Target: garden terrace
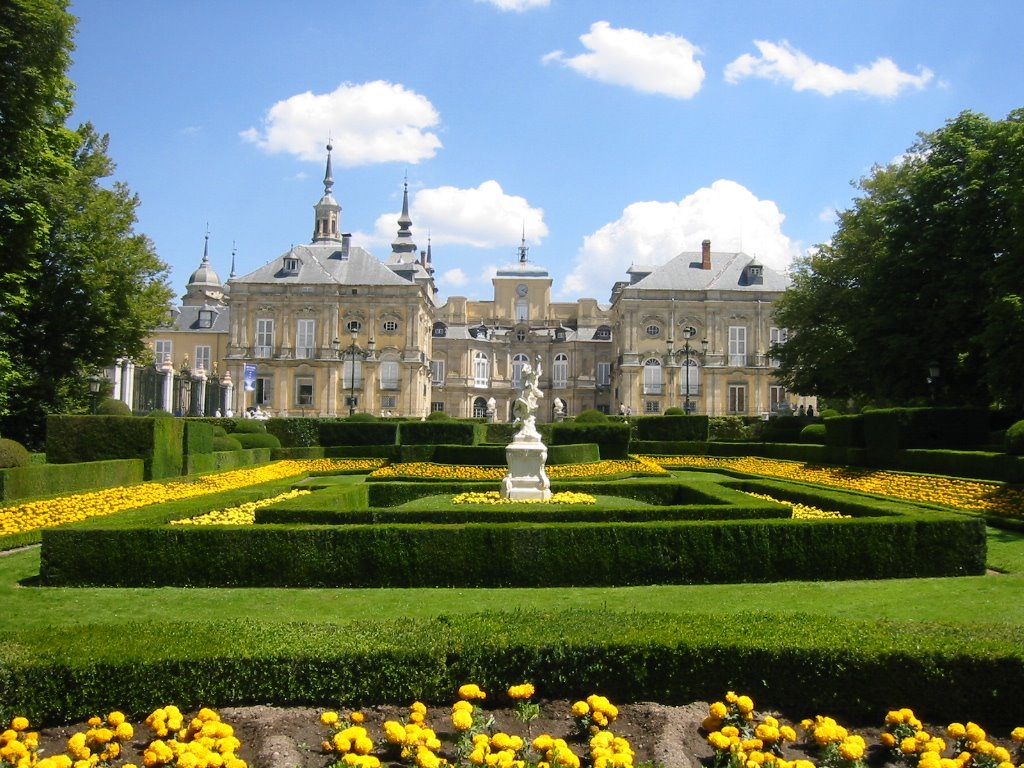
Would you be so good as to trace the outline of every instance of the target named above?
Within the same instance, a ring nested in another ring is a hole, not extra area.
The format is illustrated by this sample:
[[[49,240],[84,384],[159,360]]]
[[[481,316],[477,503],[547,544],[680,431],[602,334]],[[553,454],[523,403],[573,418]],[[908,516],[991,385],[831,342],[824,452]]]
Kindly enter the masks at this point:
[[[798,484],[740,481],[739,489],[827,508],[839,507],[853,519],[792,520],[782,505],[739,493],[734,479],[718,485],[707,477],[689,487],[675,479],[603,483],[566,483],[564,488],[601,494],[594,507],[523,504],[459,507],[451,504],[451,494],[481,488],[479,483],[343,485],[314,481],[319,491],[261,510],[258,525],[182,527],[166,526],[167,513],[156,506],[149,526],[142,511],[125,527],[89,521],[44,532],[40,577],[48,586],[471,587],[543,587],[762,582],[802,579],[867,579],[980,574],[985,570],[984,522],[975,517],[896,502],[881,502]]]

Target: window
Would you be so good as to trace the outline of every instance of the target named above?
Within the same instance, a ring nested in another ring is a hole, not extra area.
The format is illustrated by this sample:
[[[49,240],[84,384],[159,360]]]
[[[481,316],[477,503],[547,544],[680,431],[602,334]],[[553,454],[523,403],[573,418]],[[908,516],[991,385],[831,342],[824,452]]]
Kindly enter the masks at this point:
[[[314,357],[315,333],[315,320],[311,319],[299,319],[297,322],[296,345],[295,357],[301,359],[308,359]]]
[[[487,410],[487,403],[485,398],[481,397],[476,397],[473,402],[473,418],[482,418],[486,416]]]
[[[381,395],[381,407],[388,410],[397,408],[397,404],[398,398],[396,395]]]
[[[660,414],[661,410],[660,401],[653,401],[649,400],[645,402],[645,413],[650,415],[651,414]]]
[[[729,365],[742,367],[747,365],[746,357],[747,353],[746,342],[746,332],[747,330],[745,326],[730,326],[728,330],[729,334]]]
[[[447,328],[445,324],[440,322],[436,322],[438,323],[434,323],[432,330],[432,336],[435,338],[441,338],[446,337],[447,333]]]
[[[610,406],[607,404],[597,404],[597,410],[601,413],[608,415],[610,414]]]
[[[661,361],[656,358],[650,358],[644,362],[644,394],[662,394],[663,390]]]
[[[700,393],[701,368],[698,361],[693,359],[684,359],[682,362],[682,369],[680,373],[680,393],[684,395],[688,394],[692,396]]]
[[[359,332],[362,327],[361,321],[353,319],[354,320],[349,320],[346,324],[346,329],[350,332],[354,331]]]
[[[268,406],[272,404],[273,400],[273,377],[269,376],[258,376],[255,383],[254,400],[254,405],[263,406]]]
[[[602,326],[597,328],[594,334],[594,340],[611,340],[611,328],[607,326]]]
[[[158,367],[162,366],[164,362],[169,360],[173,363],[173,342],[170,340],[156,340],[154,343],[155,362]]]
[[[769,398],[770,410],[774,412],[785,409],[788,404],[785,387],[778,385],[769,385]]]
[[[380,389],[385,390],[398,390],[400,387],[400,370],[398,361],[394,360],[381,360],[379,371],[380,381]]]
[[[206,345],[199,345],[195,347],[195,370],[201,369],[209,375],[211,371],[211,347]]]
[[[744,384],[730,384],[728,388],[728,413],[738,414],[747,412],[747,386]]]
[[[444,412],[445,408],[444,407],[444,401],[431,401],[431,412]]]
[[[552,388],[566,388],[568,383],[568,357],[565,353],[560,353],[555,356],[552,368]]]
[[[386,320],[383,324],[383,330],[387,333],[395,333],[398,329],[399,325],[397,321],[393,320]]]
[[[490,362],[487,354],[481,351],[474,352],[474,366],[473,364],[475,386],[482,387],[489,386],[490,372]]]
[[[596,382],[597,386],[602,387],[610,386],[611,374],[611,362],[598,362],[596,370]]]
[[[788,329],[775,327],[770,327],[769,332],[769,336],[770,346],[780,346],[786,342],[788,338]],[[774,358],[769,358],[769,364],[774,367],[779,366],[779,361]]]
[[[347,390],[356,389],[361,389],[363,385],[362,362],[358,357],[353,361],[351,354],[342,362],[342,375],[341,384],[342,388]]]
[[[433,360],[430,362],[431,376],[431,383],[434,385],[443,385],[445,380],[446,372],[446,365],[445,360]]]
[[[521,343],[526,341],[528,336],[527,331],[522,329],[516,330],[515,336],[516,340]]]
[[[299,268],[299,260],[291,257],[285,257],[283,260],[283,271],[287,273],[297,273]]]
[[[296,377],[295,382],[295,405],[301,407],[311,407],[313,404],[313,397],[314,379],[311,377]]]
[[[215,312],[212,310],[201,309],[198,313],[198,328],[212,328],[214,319]]]
[[[646,327],[646,331],[647,335],[652,337],[656,337],[660,335],[661,331],[660,326],[652,324]]]
[[[523,368],[528,362],[527,354],[519,353],[513,356],[512,361],[511,383],[513,387],[518,388],[521,386]]]
[[[515,308],[515,322],[527,322],[529,318],[529,314],[528,301],[524,298],[516,299]]]
[[[255,357],[260,358],[267,358],[271,356],[274,342],[274,319],[257,319],[255,350]]]

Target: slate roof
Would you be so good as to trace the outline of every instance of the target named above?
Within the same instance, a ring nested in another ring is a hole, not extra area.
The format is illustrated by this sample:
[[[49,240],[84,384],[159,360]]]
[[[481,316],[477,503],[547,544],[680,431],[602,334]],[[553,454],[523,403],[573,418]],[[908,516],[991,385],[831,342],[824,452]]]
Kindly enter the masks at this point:
[[[712,252],[711,257],[711,270],[701,269],[702,252],[683,252],[664,264],[648,267],[633,265],[627,270],[635,280],[623,290],[662,290],[707,291],[711,290],[765,292],[780,292],[785,290],[791,282],[787,276],[760,263],[756,258],[742,252]],[[753,278],[749,269],[751,265],[760,266],[762,275],[759,283]]]
[[[343,252],[341,242],[318,242],[294,246],[281,256],[250,273],[233,279],[231,283],[254,284],[303,285],[328,284],[363,286],[414,285],[410,281],[398,275],[363,248],[351,245],[348,250],[348,258],[342,258]],[[299,263],[298,270],[289,272],[284,269],[285,258],[295,258]]]

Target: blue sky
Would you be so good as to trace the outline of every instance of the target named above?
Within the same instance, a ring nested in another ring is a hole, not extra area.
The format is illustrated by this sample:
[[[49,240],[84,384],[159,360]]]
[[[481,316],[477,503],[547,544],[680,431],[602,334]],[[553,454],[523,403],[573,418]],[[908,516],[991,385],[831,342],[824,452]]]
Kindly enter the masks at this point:
[[[334,193],[342,206],[342,229],[383,260],[389,253],[407,176],[415,240],[424,249],[429,235],[440,293],[489,299],[494,269],[514,261],[524,229],[531,260],[551,270],[556,299],[592,296],[604,303],[631,263],[657,265],[709,238],[715,250],[743,250],[780,269],[834,230],[834,212],[850,206],[856,180],[905,153],[920,131],[934,130],[966,108],[1000,118],[1024,104],[1024,5],[1017,0],[942,3],[920,0],[373,0],[322,2],[246,0],[79,0],[70,7],[79,20],[71,77],[77,84],[75,122],[88,121],[111,136],[110,151],[121,179],[141,198],[138,229],[153,239],[178,295],[200,260],[208,227],[211,262],[226,281],[234,247],[239,275],[253,270],[313,235],[313,205],[321,195],[327,137],[333,137]]]

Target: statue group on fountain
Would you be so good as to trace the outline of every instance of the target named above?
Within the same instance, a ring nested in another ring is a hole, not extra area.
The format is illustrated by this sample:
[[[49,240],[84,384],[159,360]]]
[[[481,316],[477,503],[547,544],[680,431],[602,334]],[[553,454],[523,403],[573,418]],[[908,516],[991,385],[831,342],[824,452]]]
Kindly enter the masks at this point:
[[[528,364],[523,366],[520,392],[513,406],[513,416],[520,429],[506,448],[506,456],[509,470],[502,482],[500,493],[503,498],[541,500],[547,500],[551,497],[550,483],[545,470],[547,450],[536,427],[536,414],[539,402],[544,397],[539,385],[541,370],[541,358],[537,356],[534,367]]]

